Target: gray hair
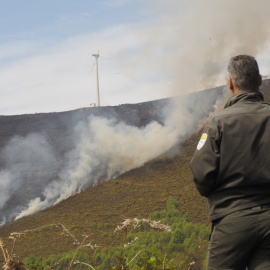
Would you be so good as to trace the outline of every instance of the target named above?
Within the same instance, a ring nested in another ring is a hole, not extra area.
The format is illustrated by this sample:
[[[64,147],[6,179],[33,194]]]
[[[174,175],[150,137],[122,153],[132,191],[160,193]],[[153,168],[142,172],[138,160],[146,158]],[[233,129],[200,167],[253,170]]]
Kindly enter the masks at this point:
[[[247,55],[237,55],[239,56],[232,57],[229,62],[227,70],[228,74],[228,75],[233,81],[236,87],[240,89],[241,90],[258,90],[260,85],[261,85],[261,77],[256,59],[254,57]]]

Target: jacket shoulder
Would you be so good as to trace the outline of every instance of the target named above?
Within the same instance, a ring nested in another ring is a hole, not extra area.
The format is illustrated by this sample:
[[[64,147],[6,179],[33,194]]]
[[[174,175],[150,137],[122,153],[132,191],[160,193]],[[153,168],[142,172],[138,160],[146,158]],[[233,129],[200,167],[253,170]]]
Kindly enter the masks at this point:
[[[248,106],[250,105],[246,103],[242,103],[231,105],[233,106],[228,107],[217,113],[210,119],[207,125],[209,127],[213,129],[217,130],[218,124],[221,121],[226,118],[239,115],[242,114],[250,114],[265,113],[270,115],[270,104],[266,102],[259,102],[257,103],[250,103],[254,105],[255,106]]]

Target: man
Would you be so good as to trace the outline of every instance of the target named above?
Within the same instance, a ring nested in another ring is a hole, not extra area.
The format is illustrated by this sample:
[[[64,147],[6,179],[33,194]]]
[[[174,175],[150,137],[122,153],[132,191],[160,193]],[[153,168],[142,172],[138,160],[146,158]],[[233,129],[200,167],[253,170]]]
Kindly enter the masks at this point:
[[[208,123],[204,130],[192,160],[191,167],[194,177],[194,182],[200,194],[208,198],[210,218],[213,224],[208,251],[208,258],[207,269],[231,269],[235,270],[254,269],[270,269],[270,105],[263,102],[263,95],[258,91],[262,81],[256,60],[252,57],[247,55],[240,55],[232,58],[228,64],[229,87],[232,96],[225,105],[225,109],[214,116]]]

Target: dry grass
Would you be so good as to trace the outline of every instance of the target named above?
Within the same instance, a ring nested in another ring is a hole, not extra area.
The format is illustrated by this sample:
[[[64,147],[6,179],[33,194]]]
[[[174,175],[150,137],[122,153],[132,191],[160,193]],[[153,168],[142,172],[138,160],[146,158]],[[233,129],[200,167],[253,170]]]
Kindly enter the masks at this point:
[[[166,225],[161,223],[161,221],[157,221],[149,219],[142,219],[134,218],[132,219],[126,219],[119,225],[115,228],[114,232],[118,232],[127,229],[128,227],[132,227],[134,230],[138,228],[141,224],[142,223],[146,223],[150,225],[150,227],[154,228],[155,229],[164,230],[172,233],[170,226]]]
[[[53,224],[45,225],[41,227],[33,229],[26,230],[22,232],[16,232],[10,233],[9,239],[12,239],[12,247],[10,251],[5,247],[4,243],[0,238],[0,245],[4,259],[4,263],[3,268],[5,270],[26,270],[25,265],[22,261],[14,259],[16,256],[14,252],[15,244],[22,238],[20,237],[28,235],[31,232],[37,232],[43,233],[42,229],[47,228],[58,227],[62,231],[61,235],[64,235],[73,239],[73,245],[77,246],[72,259],[67,269],[70,270],[73,265],[78,263],[87,264],[83,262],[75,261],[76,256],[79,250],[84,247],[89,247],[93,250],[101,246],[93,245],[89,241],[86,245],[86,240],[90,237],[87,235],[82,235],[83,239],[78,241],[78,238],[73,235],[63,224],[59,223],[57,224]],[[61,260],[50,266],[50,269],[54,269],[60,262]],[[26,236],[24,239],[24,241],[26,240]]]
[[[6,270],[24,270],[25,268],[25,267],[24,263],[20,261],[15,259],[16,255],[14,254],[14,250],[15,244],[18,239],[20,239],[21,235],[20,233],[12,233],[9,238],[13,240],[13,242],[12,247],[10,251],[5,247],[4,243],[0,238],[0,245],[4,259],[3,269]]]
[[[89,264],[75,259],[78,252],[81,248],[85,247],[89,247],[93,250],[101,246],[92,245],[90,241],[87,245],[85,243],[89,236],[87,235],[83,235],[83,239],[79,240],[63,224],[59,223],[57,225],[55,224],[44,225],[44,226],[34,229],[26,230],[22,232],[14,232],[10,234],[9,239],[12,239],[13,241],[12,247],[10,253],[5,246],[3,241],[0,238],[0,246],[4,257],[4,261],[3,270],[27,270],[24,263],[18,260],[15,260],[15,255],[14,250],[16,242],[24,235],[25,236],[30,232],[34,232],[38,231],[42,233],[42,229],[50,227],[51,228],[57,226],[62,231],[61,235],[65,235],[73,240],[73,245],[76,245],[77,247],[67,269],[67,270],[71,269],[73,265],[80,264],[88,266],[90,268],[96,270],[93,266]],[[149,224],[151,228],[165,231],[172,232],[171,227],[167,225],[163,224],[159,221],[148,219],[140,219],[135,218],[124,220],[121,224],[116,227],[114,231],[116,233],[123,231],[125,232],[125,237],[126,239],[128,229],[136,230],[143,223]],[[119,266],[115,269],[128,269],[128,266],[137,258],[141,251],[137,252],[135,256],[128,261],[125,261],[122,256],[125,249],[129,246],[133,245],[138,238],[137,236],[135,239],[127,243],[126,244],[124,240],[123,246],[119,260]],[[49,269],[53,269],[58,266],[62,259],[49,267]]]

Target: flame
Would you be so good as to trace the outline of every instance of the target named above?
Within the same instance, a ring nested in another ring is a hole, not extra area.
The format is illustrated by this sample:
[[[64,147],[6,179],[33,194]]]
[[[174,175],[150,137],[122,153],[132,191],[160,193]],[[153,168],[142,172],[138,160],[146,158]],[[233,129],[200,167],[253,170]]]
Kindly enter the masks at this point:
[[[205,122],[202,126],[197,132],[196,135],[197,133],[197,135],[201,133],[207,125],[207,122]]]

